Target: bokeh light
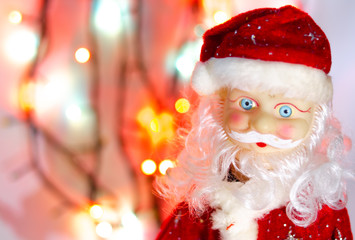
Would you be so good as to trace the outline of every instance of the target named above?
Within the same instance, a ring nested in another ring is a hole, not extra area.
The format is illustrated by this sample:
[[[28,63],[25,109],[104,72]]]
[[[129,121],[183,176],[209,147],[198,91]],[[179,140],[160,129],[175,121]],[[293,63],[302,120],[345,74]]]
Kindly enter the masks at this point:
[[[137,120],[141,125],[145,127],[150,125],[151,121],[154,119],[155,115],[155,114],[154,110],[150,107],[146,107],[139,111],[139,112],[137,116]]]
[[[135,228],[137,225],[141,224],[140,223],[136,215],[132,212],[128,212],[123,215],[121,221],[122,219],[122,223],[123,227],[128,228],[133,228],[131,227]]]
[[[97,204],[93,205],[90,208],[90,216],[95,219],[100,219],[103,215],[104,212],[101,206]]]
[[[159,120],[156,118],[154,118],[150,123],[150,127],[152,131],[156,133],[160,132],[160,127]]]
[[[96,227],[96,231],[97,235],[101,237],[107,239],[105,238],[109,238],[112,235],[113,231],[112,225],[108,222],[100,222]]]
[[[9,59],[20,64],[25,63],[31,60],[36,56],[37,52],[38,42],[39,44],[38,36],[33,32],[25,28],[23,28],[15,31],[8,35],[7,39],[5,39],[5,46],[4,44],[5,49],[4,49]]]
[[[19,89],[19,105],[21,109],[25,112],[29,112],[33,110],[34,110],[35,104],[35,88],[36,86],[34,82],[32,81],[22,83]]]
[[[180,50],[178,56],[177,55],[174,65],[175,63],[175,69],[176,69],[178,73],[180,78],[179,79],[187,83],[190,79],[196,63],[199,60],[200,52],[203,43],[202,38],[200,38],[198,40],[185,43],[181,49]]]
[[[222,11],[217,11],[215,12],[213,17],[215,22],[218,24],[219,24],[223,23],[229,19],[228,14],[226,12]]]
[[[137,217],[132,211],[131,211],[124,213],[122,216],[121,221],[123,228],[120,229],[121,238],[115,238],[118,239],[128,239],[141,240],[146,239],[144,236],[144,232],[143,225]]]
[[[190,102],[185,98],[181,98],[177,100],[175,104],[175,108],[177,112],[181,113],[185,113],[189,111],[190,107]]]
[[[154,174],[157,168],[157,167],[156,163],[152,160],[150,159],[148,159],[142,162],[144,163],[141,164],[141,168],[142,172],[146,175],[150,175]]]
[[[97,7],[94,18],[94,23],[97,29],[107,35],[114,35],[118,33],[120,31],[121,27],[121,13],[120,15],[121,9],[119,3],[119,1],[109,0],[100,0]]]
[[[82,118],[82,112],[81,108],[77,105],[76,104],[72,104],[67,108],[65,112],[66,118],[72,122],[79,122]]]
[[[169,159],[165,159],[167,160],[163,160],[159,165],[159,172],[163,175],[165,175],[167,170],[170,168],[173,168],[174,167],[174,163]]]
[[[16,24],[20,24],[22,21],[22,17],[23,19],[21,12],[20,12],[16,10],[12,11],[11,11],[8,16],[8,19],[10,23]]]
[[[78,49],[77,49],[75,53],[75,57],[76,61],[80,63],[84,63],[88,62],[91,56],[90,51],[86,48],[80,48]]]
[[[66,70],[62,68],[58,68],[58,69],[51,71],[47,74],[46,78],[41,80],[37,82],[36,91],[36,110],[43,114],[44,112],[52,111],[54,107],[61,105],[65,102],[72,93],[74,85],[73,77]]]

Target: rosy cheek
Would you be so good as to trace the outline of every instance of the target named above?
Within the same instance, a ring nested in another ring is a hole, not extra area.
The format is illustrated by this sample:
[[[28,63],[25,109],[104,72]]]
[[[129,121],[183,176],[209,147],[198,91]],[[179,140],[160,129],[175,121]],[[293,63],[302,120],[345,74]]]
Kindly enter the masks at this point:
[[[234,114],[233,112],[230,116],[230,119],[229,119],[231,123],[235,123],[237,124],[241,122],[243,118],[244,117],[240,114],[234,112]]]
[[[294,136],[294,127],[292,125],[286,124],[281,125],[278,129],[278,134],[281,138],[286,139],[292,139]]]
[[[229,127],[233,130],[242,130],[247,129],[249,125],[248,121],[248,117],[244,114],[241,114],[237,112],[234,112],[230,114],[228,121]]]

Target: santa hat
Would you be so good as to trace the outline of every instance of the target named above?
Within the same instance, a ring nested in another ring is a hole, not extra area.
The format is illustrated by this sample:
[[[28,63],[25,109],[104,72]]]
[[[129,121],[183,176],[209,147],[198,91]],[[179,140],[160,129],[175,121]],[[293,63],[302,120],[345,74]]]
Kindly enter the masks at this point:
[[[331,55],[330,46],[327,38],[321,29],[308,14],[292,6],[286,6],[279,9],[267,8],[253,10],[236,16],[228,21],[209,30],[204,35],[204,43],[201,50],[200,60],[196,65],[192,77],[192,85],[196,92],[202,95],[209,95],[224,87],[231,87],[246,91],[267,91],[273,94],[282,94],[286,97],[308,100],[317,103],[326,103],[332,99],[332,84],[331,79],[328,75],[331,65]]]

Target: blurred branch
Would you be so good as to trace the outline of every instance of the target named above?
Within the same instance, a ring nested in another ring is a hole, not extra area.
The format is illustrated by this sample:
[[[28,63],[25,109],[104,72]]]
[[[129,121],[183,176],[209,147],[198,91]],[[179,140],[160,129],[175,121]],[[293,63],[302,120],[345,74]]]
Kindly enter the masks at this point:
[[[42,126],[40,129],[37,125],[37,129],[42,136],[43,136],[47,143],[51,145],[52,147],[66,156],[66,157],[75,169],[81,173],[86,175],[89,179],[88,181],[94,181],[96,186],[102,189],[109,195],[112,197],[115,197],[115,194],[110,190],[101,184],[95,173],[88,171],[85,167],[80,164],[82,161],[78,156],[58,140],[50,132],[45,130]]]
[[[126,20],[126,16],[123,16],[122,21],[122,30],[120,38],[118,40],[118,44],[122,45],[120,53],[121,60],[117,73],[117,84],[118,94],[114,116],[117,120],[116,131],[118,137],[117,142],[118,148],[123,158],[128,165],[129,169],[129,175],[132,177],[134,186],[135,196],[139,195],[137,190],[138,188],[138,175],[133,164],[133,160],[130,157],[127,151],[127,147],[126,142],[123,135],[123,131],[126,125],[125,120],[126,105],[127,81],[128,55],[127,25]]]
[[[90,62],[92,67],[91,70],[91,89],[90,87],[91,106],[96,118],[96,125],[94,131],[95,147],[94,145],[95,157],[95,165],[94,170],[97,177],[100,173],[100,167],[102,159],[102,152],[103,148],[102,144],[101,129],[100,103],[100,89],[101,85],[100,83],[99,62],[99,58],[97,50],[99,47],[97,41],[96,35],[92,27],[89,27],[89,32],[88,36],[89,48],[91,52],[91,58]],[[89,183],[90,189],[89,196],[91,200],[95,201],[97,192],[97,184],[94,178],[89,176]],[[97,0],[92,0],[91,6],[88,17],[88,25],[91,26],[91,17],[94,13],[95,9],[94,8],[97,4]]]
[[[143,0],[136,0],[136,14],[137,12],[136,21],[136,28],[134,38],[134,48],[133,48],[136,64],[137,67],[141,76],[142,81],[146,86],[153,99],[158,107],[159,108],[163,108],[163,103],[160,99],[159,95],[156,91],[154,86],[150,78],[149,77],[148,71],[145,63],[144,56],[144,50],[142,42],[142,38],[143,12]]]
[[[71,206],[80,207],[80,203],[77,202],[72,199],[67,195],[63,193],[57,185],[55,185],[47,175],[43,169],[41,168],[39,160],[39,146],[37,138],[38,138],[39,134],[37,127],[30,123],[29,126],[29,139],[31,155],[31,164],[36,171],[39,176],[44,184],[51,192],[60,197],[64,199],[65,199],[69,206]]]
[[[39,41],[39,45],[38,47],[36,56],[33,61],[31,66],[30,67],[28,75],[31,77],[35,76],[35,72],[38,68],[40,61],[44,58],[46,53],[46,49],[48,49],[48,45],[43,44],[46,40],[46,44],[49,44],[48,39],[48,25],[47,27],[48,19],[48,11],[50,4],[50,0],[43,0],[41,9],[39,17],[40,27],[39,34],[40,36]]]

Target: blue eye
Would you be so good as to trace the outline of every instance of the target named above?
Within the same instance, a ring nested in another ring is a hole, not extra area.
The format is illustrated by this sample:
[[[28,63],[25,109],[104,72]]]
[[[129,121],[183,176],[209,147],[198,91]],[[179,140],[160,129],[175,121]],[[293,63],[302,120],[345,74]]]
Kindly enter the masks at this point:
[[[249,110],[255,107],[256,105],[256,104],[253,100],[245,98],[243,98],[242,100],[241,98],[240,105],[241,107],[246,110]]]
[[[291,116],[292,115],[292,111],[291,107],[290,107],[286,105],[285,105],[281,107],[280,106],[279,112],[280,116],[285,117],[283,118],[287,118]]]

